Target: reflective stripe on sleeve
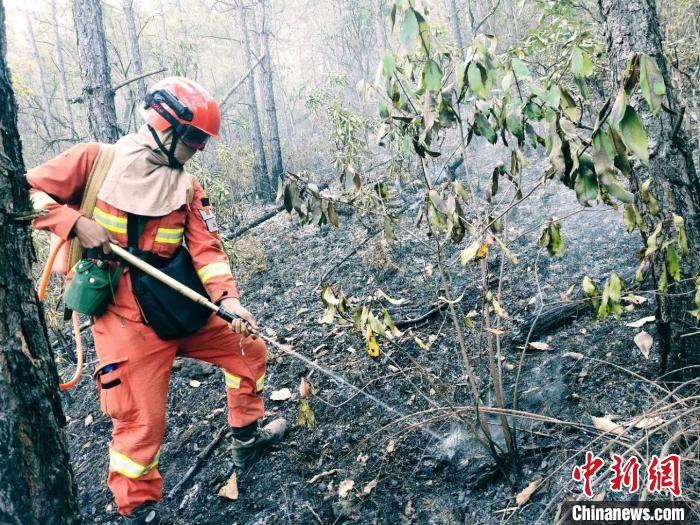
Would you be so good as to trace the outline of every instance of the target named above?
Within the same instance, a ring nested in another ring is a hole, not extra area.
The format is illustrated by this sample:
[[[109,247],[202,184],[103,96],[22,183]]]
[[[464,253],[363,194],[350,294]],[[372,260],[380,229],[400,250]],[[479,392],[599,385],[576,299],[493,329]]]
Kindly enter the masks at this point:
[[[217,276],[224,275],[231,275],[231,270],[227,262],[215,262],[213,263],[207,264],[197,270],[197,272],[203,284],[205,283],[210,279]]]
[[[109,231],[117,233],[127,234],[127,219],[125,218],[116,216],[103,211],[96,206],[93,211],[93,219],[99,224]]]
[[[58,204],[54,199],[45,192],[38,191],[33,193],[30,197],[34,211],[40,211],[44,209],[49,205],[54,204]]]
[[[178,244],[182,243],[184,231],[184,227],[179,228],[158,228],[156,235],[155,241],[157,242],[171,244]]]
[[[225,370],[224,371],[226,386],[229,388],[236,389],[240,389],[241,378],[232,374]]]
[[[261,391],[264,389],[264,385],[265,375],[264,372],[260,378],[256,380],[256,391]]]
[[[135,479],[143,476],[149,472],[158,465],[160,452],[159,450],[152,463],[144,466],[137,463],[125,455],[118,452],[111,448],[109,450],[110,461],[109,466],[110,470],[117,472],[129,478]]]

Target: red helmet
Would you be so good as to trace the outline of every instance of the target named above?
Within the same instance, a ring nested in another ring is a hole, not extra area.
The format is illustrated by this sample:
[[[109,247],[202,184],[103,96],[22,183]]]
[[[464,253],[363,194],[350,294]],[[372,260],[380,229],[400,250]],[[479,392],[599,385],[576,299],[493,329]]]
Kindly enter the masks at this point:
[[[175,132],[183,141],[201,145],[196,149],[203,149],[204,144],[209,136],[218,137],[220,129],[221,116],[218,102],[198,83],[182,77],[168,77],[158,82],[151,87],[146,98],[142,114],[147,124],[156,130],[163,131],[173,128]]]

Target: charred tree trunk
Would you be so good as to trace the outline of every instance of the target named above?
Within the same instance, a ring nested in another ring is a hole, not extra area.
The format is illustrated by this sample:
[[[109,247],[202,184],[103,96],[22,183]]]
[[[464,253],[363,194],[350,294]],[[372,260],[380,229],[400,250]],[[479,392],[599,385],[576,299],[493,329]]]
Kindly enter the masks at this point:
[[[51,12],[51,19],[53,34],[54,52],[58,74],[59,86],[64,107],[64,117],[73,137],[77,136],[71,105],[69,100],[65,68],[63,57],[62,46],[60,39],[58,25],[58,20],[56,6],[56,0],[51,0],[50,4]]]
[[[242,34],[244,56],[246,69],[251,71],[245,82],[248,100],[249,114],[252,138],[254,143],[255,161],[253,169],[254,185],[257,196],[262,199],[271,200],[274,196],[271,190],[260,122],[258,114],[257,99],[255,91],[255,75],[252,69],[252,53],[250,39],[248,29],[248,16],[245,7],[240,3],[239,8],[240,29]]]
[[[52,140],[53,135],[51,121],[51,106],[47,88],[41,64],[41,57],[38,48],[32,23],[30,14],[26,7],[23,10],[25,20],[27,33],[31,47],[32,57],[37,67],[41,101],[42,114],[40,119],[47,134],[47,138],[53,150],[54,146]]]
[[[0,1],[0,401],[0,523],[18,525],[59,524],[78,524],[80,520],[75,488],[66,446],[61,428],[65,422],[59,397],[57,372],[31,276],[31,264],[34,257],[31,234],[22,216],[30,211],[16,117],[16,106],[5,58],[4,8]]]
[[[261,0],[261,6],[262,24],[261,37],[263,58],[262,63],[263,93],[264,94],[268,133],[270,144],[269,146],[272,159],[272,164],[270,174],[270,179],[271,189],[274,194],[277,190],[277,185],[283,173],[283,164],[276,105],[274,91],[273,75],[269,42],[269,29],[266,11],[265,0]]]
[[[666,105],[677,114],[672,115],[663,110],[654,118],[648,110],[640,111],[651,145],[649,166],[636,168],[630,184],[638,189],[646,179],[652,179],[651,191],[661,204],[661,219],[665,228],[673,229],[672,213],[681,216],[685,222],[690,252],[682,261],[681,268],[683,281],[670,285],[668,294],[659,294],[657,302],[657,321],[663,360],[669,359],[670,369],[700,364],[700,336],[696,322],[688,313],[693,309],[693,282],[700,273],[700,183],[693,161],[690,147],[676,124],[681,112],[673,93],[663,52],[661,34],[654,0],[598,0],[606,26],[609,60],[613,84],[619,86],[623,78],[628,60],[634,53],[644,53],[655,59],[666,81],[667,95]],[[662,270],[657,267],[651,269],[658,284]],[[687,371],[697,375],[697,369]],[[644,107],[644,102],[640,100],[640,106]],[[640,210],[645,208],[638,202]]]
[[[95,140],[106,143],[114,143],[119,139],[119,133],[110,70],[101,3],[101,0],[73,0],[73,17],[75,23],[81,75],[83,83],[83,100],[87,105],[88,118],[90,133]]]
[[[143,75],[143,69],[141,53],[139,43],[139,33],[137,29],[134,13],[132,0],[122,0],[122,6],[126,22],[130,55],[133,67],[132,76]],[[145,79],[143,78],[137,80],[137,89],[139,100],[141,101],[145,100],[146,94],[146,88]]]

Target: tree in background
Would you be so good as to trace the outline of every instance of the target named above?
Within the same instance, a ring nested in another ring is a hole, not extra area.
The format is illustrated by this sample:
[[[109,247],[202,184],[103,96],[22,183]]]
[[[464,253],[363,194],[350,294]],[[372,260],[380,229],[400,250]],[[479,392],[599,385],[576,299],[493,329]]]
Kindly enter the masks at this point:
[[[32,57],[36,65],[38,76],[41,99],[41,121],[46,133],[48,142],[53,150],[55,145],[53,141],[53,124],[51,114],[51,104],[49,98],[47,87],[41,62],[41,59],[30,14],[25,5],[23,11],[27,33],[31,45]]]
[[[664,263],[650,266],[654,279],[661,292],[657,297],[657,325],[661,340],[663,358],[669,358],[671,368],[700,364],[700,335],[697,329],[700,313],[693,305],[694,284],[700,285],[700,181],[693,162],[692,151],[681,129],[684,110],[675,99],[662,46],[661,34],[654,0],[637,0],[633,2],[618,0],[598,0],[605,23],[610,68],[613,84],[618,85],[624,77],[628,60],[635,54],[645,54],[655,59],[659,69],[642,60],[639,73],[652,92],[654,104],[645,106],[643,118],[651,149],[648,165],[636,165],[629,172],[630,182],[635,189],[644,189],[637,193],[637,208],[641,210],[646,228],[640,228],[649,249],[650,239],[656,239],[652,225],[658,225],[663,231],[672,230],[679,218],[684,221],[686,238],[683,243],[680,265],[673,245],[660,248],[666,251]],[[619,97],[625,96],[621,89]]]
[[[42,314],[34,289],[31,266],[35,256],[27,223],[29,199],[25,181],[20,139],[17,128],[16,104],[5,59],[6,51],[4,9],[0,1],[0,397],[0,523],[21,525],[58,524],[78,524],[80,520],[73,477],[61,428],[64,418],[59,397],[58,377]]]
[[[122,7],[126,22],[131,63],[133,67],[132,72],[133,76],[138,76],[143,74],[143,65],[139,41],[139,33],[136,24],[132,0],[122,0]],[[138,96],[140,101],[145,100],[146,94],[146,86],[144,77],[137,80]]]
[[[242,36],[242,42],[246,68],[250,73],[245,81],[250,125],[251,131],[251,137],[254,143],[255,159],[253,170],[254,185],[257,197],[269,200],[275,197],[270,182],[258,110],[257,99],[255,91],[255,73],[252,69],[253,61],[249,30],[247,7],[240,2],[238,6],[240,31]]]
[[[64,111],[65,122],[70,130],[73,139],[77,136],[75,129],[74,119],[71,105],[69,100],[66,76],[66,70],[63,57],[62,47],[59,33],[56,0],[50,0],[51,20],[55,61],[58,72],[58,79]]]
[[[272,165],[270,173],[270,182],[272,191],[276,193],[278,182],[283,174],[283,166],[281,146],[274,90],[274,86],[269,37],[270,34],[269,23],[266,13],[266,9],[265,0],[261,0],[259,4],[260,8],[262,23],[260,38],[261,43],[262,61],[262,79],[269,144]]]
[[[83,101],[87,106],[87,113],[91,137],[99,142],[112,143],[117,141],[120,135],[117,120],[109,63],[101,3],[99,0],[73,0],[73,16],[75,24],[81,74],[83,82]]]

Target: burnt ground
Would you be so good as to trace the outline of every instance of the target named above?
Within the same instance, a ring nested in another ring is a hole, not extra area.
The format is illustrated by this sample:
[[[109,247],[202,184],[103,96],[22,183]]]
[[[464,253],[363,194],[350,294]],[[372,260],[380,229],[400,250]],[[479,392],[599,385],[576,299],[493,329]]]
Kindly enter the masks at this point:
[[[292,357],[270,350],[266,387],[266,419],[284,415],[293,426],[285,442],[249,471],[239,474],[240,499],[231,502],[216,495],[233,470],[227,435],[170,503],[179,524],[360,523],[552,523],[559,501],[580,495],[580,485],[571,483],[571,469],[581,458],[574,454],[587,449],[600,453],[610,439],[591,429],[591,416],[613,415],[622,423],[643,413],[664,394],[649,382],[660,375],[657,345],[646,360],[632,341],[638,330],[624,324],[653,314],[653,293],[636,292],[652,300],[624,313],[621,319],[594,322],[588,313],[537,339],[550,349],[525,353],[520,378],[520,409],[556,418],[560,422],[511,421],[518,430],[521,476],[515,487],[508,483],[458,419],[430,407],[463,406],[471,402],[451,322],[445,310],[416,325],[403,328],[406,335],[393,345],[381,340],[382,354],[376,361],[367,354],[362,337],[347,326],[318,324],[324,310],[320,298],[321,278],[333,269],[327,281],[341,288],[356,305],[380,288],[391,296],[410,300],[400,307],[385,303],[395,320],[415,319],[430,310],[441,292],[437,272],[425,268],[432,260],[430,239],[408,233],[415,210],[406,211],[392,243],[375,238],[346,260],[345,256],[366,237],[372,222],[368,217],[341,217],[341,229],[301,227],[297,219],[283,214],[261,226],[235,246],[243,300],[269,334],[294,344],[296,349],[404,414],[421,413],[403,419]],[[639,234],[627,234],[617,212],[602,208],[573,215],[564,221],[562,231],[569,249],[563,259],[551,258],[536,247],[537,227],[551,213],[563,217],[580,206],[554,182],[540,195],[522,204],[510,223],[508,238],[520,237],[511,246],[521,263],[504,268],[501,302],[511,317],[503,324],[503,370],[507,396],[510,400],[521,351],[510,339],[525,318],[537,310],[540,298],[549,305],[586,274],[600,282],[612,271],[626,272],[634,267]],[[167,495],[218,431],[226,425],[223,375],[207,366],[178,362],[171,379],[167,433],[163,444],[160,465]],[[86,523],[117,523],[118,517],[105,485],[110,422],[99,410],[96,389],[89,377],[90,363],[80,384],[64,395],[69,443]],[[453,296],[467,290],[459,306],[464,312],[481,308],[476,269],[461,270],[454,262],[456,248],[446,254],[453,274]],[[309,399],[317,421],[314,429],[295,426],[298,412],[298,383],[304,375],[318,392]],[[675,425],[644,440],[644,430],[629,431],[629,443],[640,441],[639,455],[657,453],[666,439],[680,427]],[[487,363],[476,329],[467,332],[468,353],[485,390],[488,383]],[[545,479],[533,496],[516,513],[514,495],[535,479]],[[684,463],[685,494],[697,491],[697,472]],[[290,401],[270,401],[271,391],[287,387],[294,393]],[[337,491],[343,480],[355,481],[344,499]],[[499,274],[499,260],[494,258],[490,270],[495,280]],[[422,351],[413,339],[414,334],[431,345]],[[656,338],[653,322],[643,327]],[[531,166],[533,181],[542,165]],[[202,382],[198,389],[189,385],[192,378]],[[96,357],[88,342],[88,362]],[[312,478],[324,472],[329,474],[310,484]],[[473,420],[473,412],[464,412],[465,419]]]

